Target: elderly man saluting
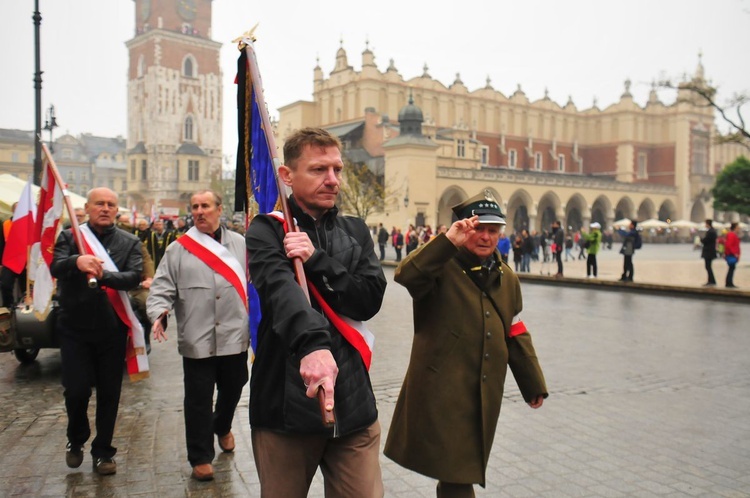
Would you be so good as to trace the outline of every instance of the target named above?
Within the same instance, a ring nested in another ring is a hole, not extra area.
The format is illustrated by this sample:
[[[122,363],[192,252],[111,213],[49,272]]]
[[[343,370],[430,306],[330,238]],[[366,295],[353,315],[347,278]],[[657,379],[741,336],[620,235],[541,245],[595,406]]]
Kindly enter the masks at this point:
[[[183,357],[184,383],[184,410],[188,459],[193,469],[191,478],[202,481],[213,479],[214,433],[218,436],[219,447],[225,452],[233,452],[235,445],[231,429],[233,417],[244,386],[248,382],[247,351],[249,343],[248,328],[245,243],[243,237],[220,226],[223,199],[210,189],[194,193],[190,200],[194,226],[168,247],[154,277],[147,303],[148,314],[153,323],[154,340],[165,340],[166,315],[174,308],[177,322],[178,350]],[[216,406],[212,407],[215,386],[218,391]]]
[[[396,270],[395,281],[407,288],[413,299],[415,331],[409,367],[396,405],[385,448],[385,455],[405,467],[438,480],[437,497],[474,497],[473,483],[484,486],[486,469],[500,411],[506,373],[509,365],[525,400],[533,408],[540,408],[547,395],[545,381],[529,334],[520,318],[522,303],[519,279],[502,260],[496,248],[501,227],[506,221],[490,191],[486,190],[452,209],[458,218],[445,235],[441,234],[405,259]]]

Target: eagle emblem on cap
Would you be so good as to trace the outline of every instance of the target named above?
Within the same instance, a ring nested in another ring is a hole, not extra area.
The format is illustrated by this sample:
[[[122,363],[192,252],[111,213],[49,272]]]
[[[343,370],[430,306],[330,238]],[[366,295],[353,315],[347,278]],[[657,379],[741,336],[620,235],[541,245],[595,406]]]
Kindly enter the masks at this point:
[[[484,192],[485,200],[492,202],[496,202],[494,197],[490,190],[489,189],[485,189]]]

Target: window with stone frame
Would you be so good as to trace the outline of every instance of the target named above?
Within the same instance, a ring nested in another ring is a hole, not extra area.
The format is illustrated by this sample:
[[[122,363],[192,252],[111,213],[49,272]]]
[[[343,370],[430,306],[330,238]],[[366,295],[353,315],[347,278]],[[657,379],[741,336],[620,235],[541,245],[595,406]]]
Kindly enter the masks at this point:
[[[543,156],[541,152],[535,152],[534,156],[535,162],[534,161],[535,169],[536,170],[541,171],[543,168]]]
[[[557,159],[558,167],[558,171],[561,172],[565,172],[565,156],[562,154],[558,154],[558,161]]]
[[[465,140],[461,139],[457,139],[457,147],[456,154],[457,152],[457,157],[461,158],[465,157]]]
[[[489,161],[489,147],[487,146],[481,146],[481,165],[483,166],[487,166]]]
[[[517,166],[517,151],[514,149],[510,149],[508,152],[508,167],[511,169],[515,169]]]
[[[709,133],[701,127],[692,130],[691,139],[691,172],[694,174],[703,175],[708,174],[708,160],[709,138]]]
[[[193,141],[194,129],[192,116],[188,116],[185,120],[184,125],[184,141]]]
[[[147,161],[146,159],[142,159],[141,162],[141,180],[147,180],[147,170],[148,166]]]
[[[637,160],[637,168],[636,177],[639,179],[646,179],[648,176],[648,158],[647,153],[643,152],[639,152]]]
[[[188,160],[188,181],[199,181],[200,177],[200,166],[198,160]]]

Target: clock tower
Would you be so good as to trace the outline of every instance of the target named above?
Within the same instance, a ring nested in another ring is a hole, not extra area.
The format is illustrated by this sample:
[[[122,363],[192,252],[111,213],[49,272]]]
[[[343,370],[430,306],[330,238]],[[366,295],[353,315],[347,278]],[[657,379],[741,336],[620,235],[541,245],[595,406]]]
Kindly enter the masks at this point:
[[[220,66],[220,43],[211,40],[211,16],[212,0],[135,0],[135,36],[126,43],[129,53],[128,86],[127,191],[129,203],[137,206],[138,212],[149,213],[154,205],[155,212],[167,214],[185,213],[192,192],[210,187],[212,179],[221,172],[222,147],[222,76]]]

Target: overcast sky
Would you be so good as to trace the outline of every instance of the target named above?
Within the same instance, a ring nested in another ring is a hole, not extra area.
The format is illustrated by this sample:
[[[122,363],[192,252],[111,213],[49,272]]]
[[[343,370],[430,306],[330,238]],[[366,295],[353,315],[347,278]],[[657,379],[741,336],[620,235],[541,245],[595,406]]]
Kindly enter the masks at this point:
[[[366,39],[382,71],[392,58],[405,80],[420,76],[425,62],[432,77],[449,86],[458,74],[470,91],[483,87],[489,75],[493,87],[510,96],[519,83],[531,101],[539,100],[547,87],[551,98],[563,106],[570,95],[579,109],[590,108],[595,97],[601,109],[617,101],[624,90],[623,81],[631,78],[635,102],[644,105],[653,79],[694,74],[700,51],[707,76],[719,89],[720,100],[750,89],[746,35],[750,29],[750,0],[533,0],[395,1],[361,2],[354,0],[286,1],[214,0],[212,38],[225,44],[221,51],[224,85],[224,153],[234,155],[236,148],[235,68],[238,51],[230,40],[259,22],[256,47],[268,105],[274,116],[277,108],[299,100],[312,100],[312,76],[317,57],[326,76],[332,70],[341,39],[354,69],[360,70]],[[134,0],[40,0],[42,28],[43,111],[54,103],[60,128],[54,134],[86,132],[104,136],[126,135],[126,93],[128,58],[125,42],[134,36],[135,8]],[[0,0],[0,128],[34,129],[34,51],[33,0]],[[666,89],[659,94],[666,104],[674,100],[674,94]]]

